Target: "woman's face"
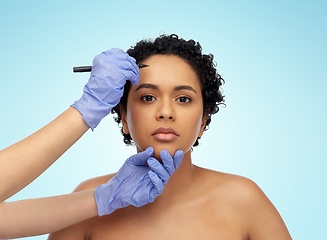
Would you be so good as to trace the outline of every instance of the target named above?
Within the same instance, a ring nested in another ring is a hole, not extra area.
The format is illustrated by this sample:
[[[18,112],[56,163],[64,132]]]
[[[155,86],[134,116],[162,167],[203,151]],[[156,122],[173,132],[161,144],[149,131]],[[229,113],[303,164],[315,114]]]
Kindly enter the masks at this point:
[[[142,62],[150,66],[140,69],[140,82],[138,86],[131,85],[128,97],[127,106],[127,111],[122,113],[123,130],[125,134],[130,134],[137,147],[138,152],[143,151],[151,145],[154,149],[154,157],[160,159],[159,155],[161,150],[166,150],[173,156],[176,150],[182,150],[186,153],[189,152],[198,136],[202,136],[207,117],[203,118],[203,108],[201,88],[199,80],[197,75],[191,66],[184,60],[174,55],[155,55]]]

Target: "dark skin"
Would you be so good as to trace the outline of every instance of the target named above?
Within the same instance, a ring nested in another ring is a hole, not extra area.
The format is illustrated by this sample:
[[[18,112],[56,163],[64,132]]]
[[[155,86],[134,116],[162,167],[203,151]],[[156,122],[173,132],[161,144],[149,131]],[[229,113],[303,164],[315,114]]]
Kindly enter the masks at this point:
[[[172,154],[179,149],[183,150],[184,154],[183,162],[170,179],[163,192],[154,202],[139,208],[131,206],[117,210],[108,216],[92,218],[50,235],[48,239],[143,239],[243,239],[292,239],[280,215],[273,205],[257,185],[250,180],[242,177],[201,168],[193,165],[191,155],[191,147],[197,137],[202,136],[207,116],[203,116],[202,99],[200,84],[194,71],[185,61],[175,56],[161,56],[155,55],[144,61],[152,67],[141,70],[141,78],[140,85],[144,83],[156,85],[157,89],[143,89],[142,92],[137,91],[135,86],[131,87],[126,111],[122,115],[125,133],[131,133],[138,152],[149,146],[154,146],[156,159],[161,149],[166,149]],[[165,141],[152,137],[151,132],[161,125],[168,126],[175,129],[178,133],[178,137]],[[77,187],[74,191],[82,191],[93,188],[110,180],[115,174],[110,174],[85,181]],[[194,90],[184,89],[176,91],[176,86],[189,86]],[[189,97],[193,101],[188,101],[185,97]]]

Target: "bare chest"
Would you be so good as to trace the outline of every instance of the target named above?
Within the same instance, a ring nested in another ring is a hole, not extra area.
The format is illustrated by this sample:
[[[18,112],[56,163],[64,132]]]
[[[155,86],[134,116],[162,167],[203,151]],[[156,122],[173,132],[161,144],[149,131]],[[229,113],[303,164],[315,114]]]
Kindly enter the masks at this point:
[[[120,216],[117,213],[117,217],[111,219],[109,218],[93,225],[90,240],[129,239],[186,239],[225,239],[238,240],[245,239],[241,226],[238,220],[224,212],[217,215],[217,211],[207,207],[192,209],[182,207],[178,210],[174,209],[170,209],[164,214],[156,215],[155,212],[146,214],[143,213],[138,216],[137,212],[131,214]]]

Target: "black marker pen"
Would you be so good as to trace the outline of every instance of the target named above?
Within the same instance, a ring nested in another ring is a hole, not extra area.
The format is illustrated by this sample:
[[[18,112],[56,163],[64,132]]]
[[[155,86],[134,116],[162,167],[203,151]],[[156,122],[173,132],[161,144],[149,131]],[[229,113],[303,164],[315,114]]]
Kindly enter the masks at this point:
[[[81,66],[79,67],[73,67],[73,71],[74,73],[79,72],[91,72],[92,66]],[[140,68],[148,67],[149,65],[142,64],[138,64],[136,65]]]

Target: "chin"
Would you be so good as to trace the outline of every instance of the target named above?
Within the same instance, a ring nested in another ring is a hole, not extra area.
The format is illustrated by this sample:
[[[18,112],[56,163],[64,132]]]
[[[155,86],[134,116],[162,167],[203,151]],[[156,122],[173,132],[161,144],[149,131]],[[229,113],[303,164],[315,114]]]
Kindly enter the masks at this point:
[[[153,157],[159,161],[162,162],[160,156],[160,152],[163,150],[165,150],[169,152],[172,157],[173,157],[176,151],[178,150],[182,150],[184,153],[184,154],[192,148],[190,147],[188,148],[176,146],[176,144],[161,144],[159,145],[152,145],[154,152]],[[144,151],[148,146],[144,147],[141,147],[143,148],[138,147],[138,152],[140,151]]]

